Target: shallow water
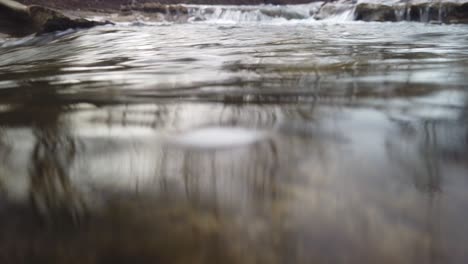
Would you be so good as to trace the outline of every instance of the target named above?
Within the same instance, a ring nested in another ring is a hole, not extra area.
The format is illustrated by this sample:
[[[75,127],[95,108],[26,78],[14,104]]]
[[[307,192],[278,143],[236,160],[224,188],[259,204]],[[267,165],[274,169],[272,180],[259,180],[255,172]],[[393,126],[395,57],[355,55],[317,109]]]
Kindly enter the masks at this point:
[[[468,100],[466,86],[468,82],[468,27],[409,23],[346,23],[303,21],[252,23],[219,23],[211,21],[185,24],[129,23],[39,37],[0,40],[0,263],[467,263],[468,173]]]

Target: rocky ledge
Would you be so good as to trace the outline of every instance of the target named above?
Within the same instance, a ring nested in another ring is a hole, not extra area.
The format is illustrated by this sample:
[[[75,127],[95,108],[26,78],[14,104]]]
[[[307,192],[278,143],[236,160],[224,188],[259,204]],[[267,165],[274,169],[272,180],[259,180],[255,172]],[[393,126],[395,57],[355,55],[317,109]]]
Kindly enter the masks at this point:
[[[157,3],[145,3],[141,4],[136,4],[122,5],[120,9],[121,12],[127,12],[136,11],[150,13],[158,13],[172,15],[187,15],[188,11],[187,7],[180,5],[168,5]]]
[[[468,2],[458,1],[432,1],[428,2],[414,1],[396,1],[394,2],[375,3],[367,2],[362,2],[357,4],[354,12],[355,20],[368,21],[391,21],[389,22],[404,21],[431,22],[446,23],[468,23]]]
[[[0,0],[0,32],[6,34],[13,36],[24,36],[35,33],[41,34],[49,32],[58,31],[69,29],[82,28],[87,28],[112,23],[107,21],[105,22],[94,21],[81,18],[72,18],[61,13],[55,10],[36,5],[26,6],[10,0]]]
[[[455,23],[463,23],[468,24],[468,0],[342,0],[323,3],[319,11],[314,17],[317,19],[325,19],[333,16],[337,16],[345,12],[349,12],[352,20],[365,21],[392,22],[403,21],[428,22],[452,24]]]

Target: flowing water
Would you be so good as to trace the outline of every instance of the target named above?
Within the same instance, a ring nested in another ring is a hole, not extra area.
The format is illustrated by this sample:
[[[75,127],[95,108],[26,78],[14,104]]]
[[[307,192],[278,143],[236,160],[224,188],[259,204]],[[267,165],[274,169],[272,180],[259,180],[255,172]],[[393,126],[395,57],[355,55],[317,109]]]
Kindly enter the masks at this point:
[[[419,23],[376,23],[338,22],[336,18],[322,21],[305,18],[252,19],[239,16],[216,17],[204,21],[184,23],[127,23],[21,39],[0,39],[0,263],[384,263],[468,263],[468,217],[468,27],[461,25],[434,25]]]

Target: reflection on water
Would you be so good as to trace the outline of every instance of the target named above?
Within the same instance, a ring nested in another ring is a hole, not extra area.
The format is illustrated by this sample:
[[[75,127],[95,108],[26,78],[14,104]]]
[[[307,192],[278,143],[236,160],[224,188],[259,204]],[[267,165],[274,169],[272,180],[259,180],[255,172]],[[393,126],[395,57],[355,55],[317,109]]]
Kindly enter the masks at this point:
[[[466,29],[462,27],[401,24],[358,24],[270,27],[218,27],[203,24],[144,27],[119,26],[72,33],[43,44],[4,47],[0,49],[0,174],[0,263],[343,263],[465,263],[468,238],[467,218],[468,156],[467,96],[465,91]],[[446,38],[435,40],[415,32],[447,31]]]

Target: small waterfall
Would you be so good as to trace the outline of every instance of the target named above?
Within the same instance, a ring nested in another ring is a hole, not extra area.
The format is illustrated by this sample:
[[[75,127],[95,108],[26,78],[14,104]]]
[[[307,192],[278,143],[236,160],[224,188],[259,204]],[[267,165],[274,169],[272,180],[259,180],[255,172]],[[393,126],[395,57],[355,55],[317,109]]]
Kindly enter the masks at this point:
[[[442,17],[443,9],[443,5],[442,0],[431,0],[431,1],[427,3],[427,5],[420,9],[419,8],[420,16],[420,22],[427,23],[434,22],[438,23],[442,23],[443,21],[443,15]]]
[[[323,20],[337,22],[351,21],[354,20],[356,4],[352,2],[345,2],[341,1],[334,3],[336,2],[328,3],[324,4],[319,11],[314,17],[315,19],[319,20]]]
[[[442,23],[443,21],[443,9],[442,0],[437,1],[439,2],[438,5],[438,19],[439,23]]]
[[[408,5],[409,4],[403,4],[401,5],[396,5],[394,11],[395,9],[395,13],[396,21],[409,21],[410,19],[410,14],[409,16],[410,9]]]
[[[354,20],[354,13],[356,5],[352,4],[331,3],[325,4],[322,2],[315,2],[310,4],[277,6],[277,5],[240,6],[227,6],[187,5],[189,12],[190,21],[227,22],[231,23],[268,22],[274,21],[276,22],[296,20],[311,21],[321,20],[337,22],[350,21]]]
[[[250,22],[278,21],[312,19],[314,14],[318,12],[320,8],[321,3],[311,3],[313,4],[277,6],[271,5],[249,6],[215,6],[193,5],[188,5],[190,20],[195,21],[229,22],[237,23]]]
[[[408,1],[404,4],[396,4],[392,6],[395,14],[396,21],[414,21],[426,23],[444,23],[446,15],[446,5],[443,4],[448,2],[447,1],[441,0],[430,0],[426,1],[413,2]]]
[[[210,5],[186,5],[188,12],[189,22],[204,21],[218,23],[251,23],[297,21],[321,21],[342,22],[355,20],[372,21],[410,21],[428,23],[438,22],[439,23],[447,23],[448,19],[455,9],[449,7],[468,3],[468,0],[341,0],[334,2],[314,2],[309,4],[295,5],[262,5],[250,6],[246,5],[242,6]]]
[[[428,5],[424,7],[419,9],[420,22],[425,22],[425,23],[429,22],[429,15],[430,5]]]
[[[323,20],[337,22],[353,21],[354,19],[354,7],[353,9],[349,9],[342,12],[328,17]]]

